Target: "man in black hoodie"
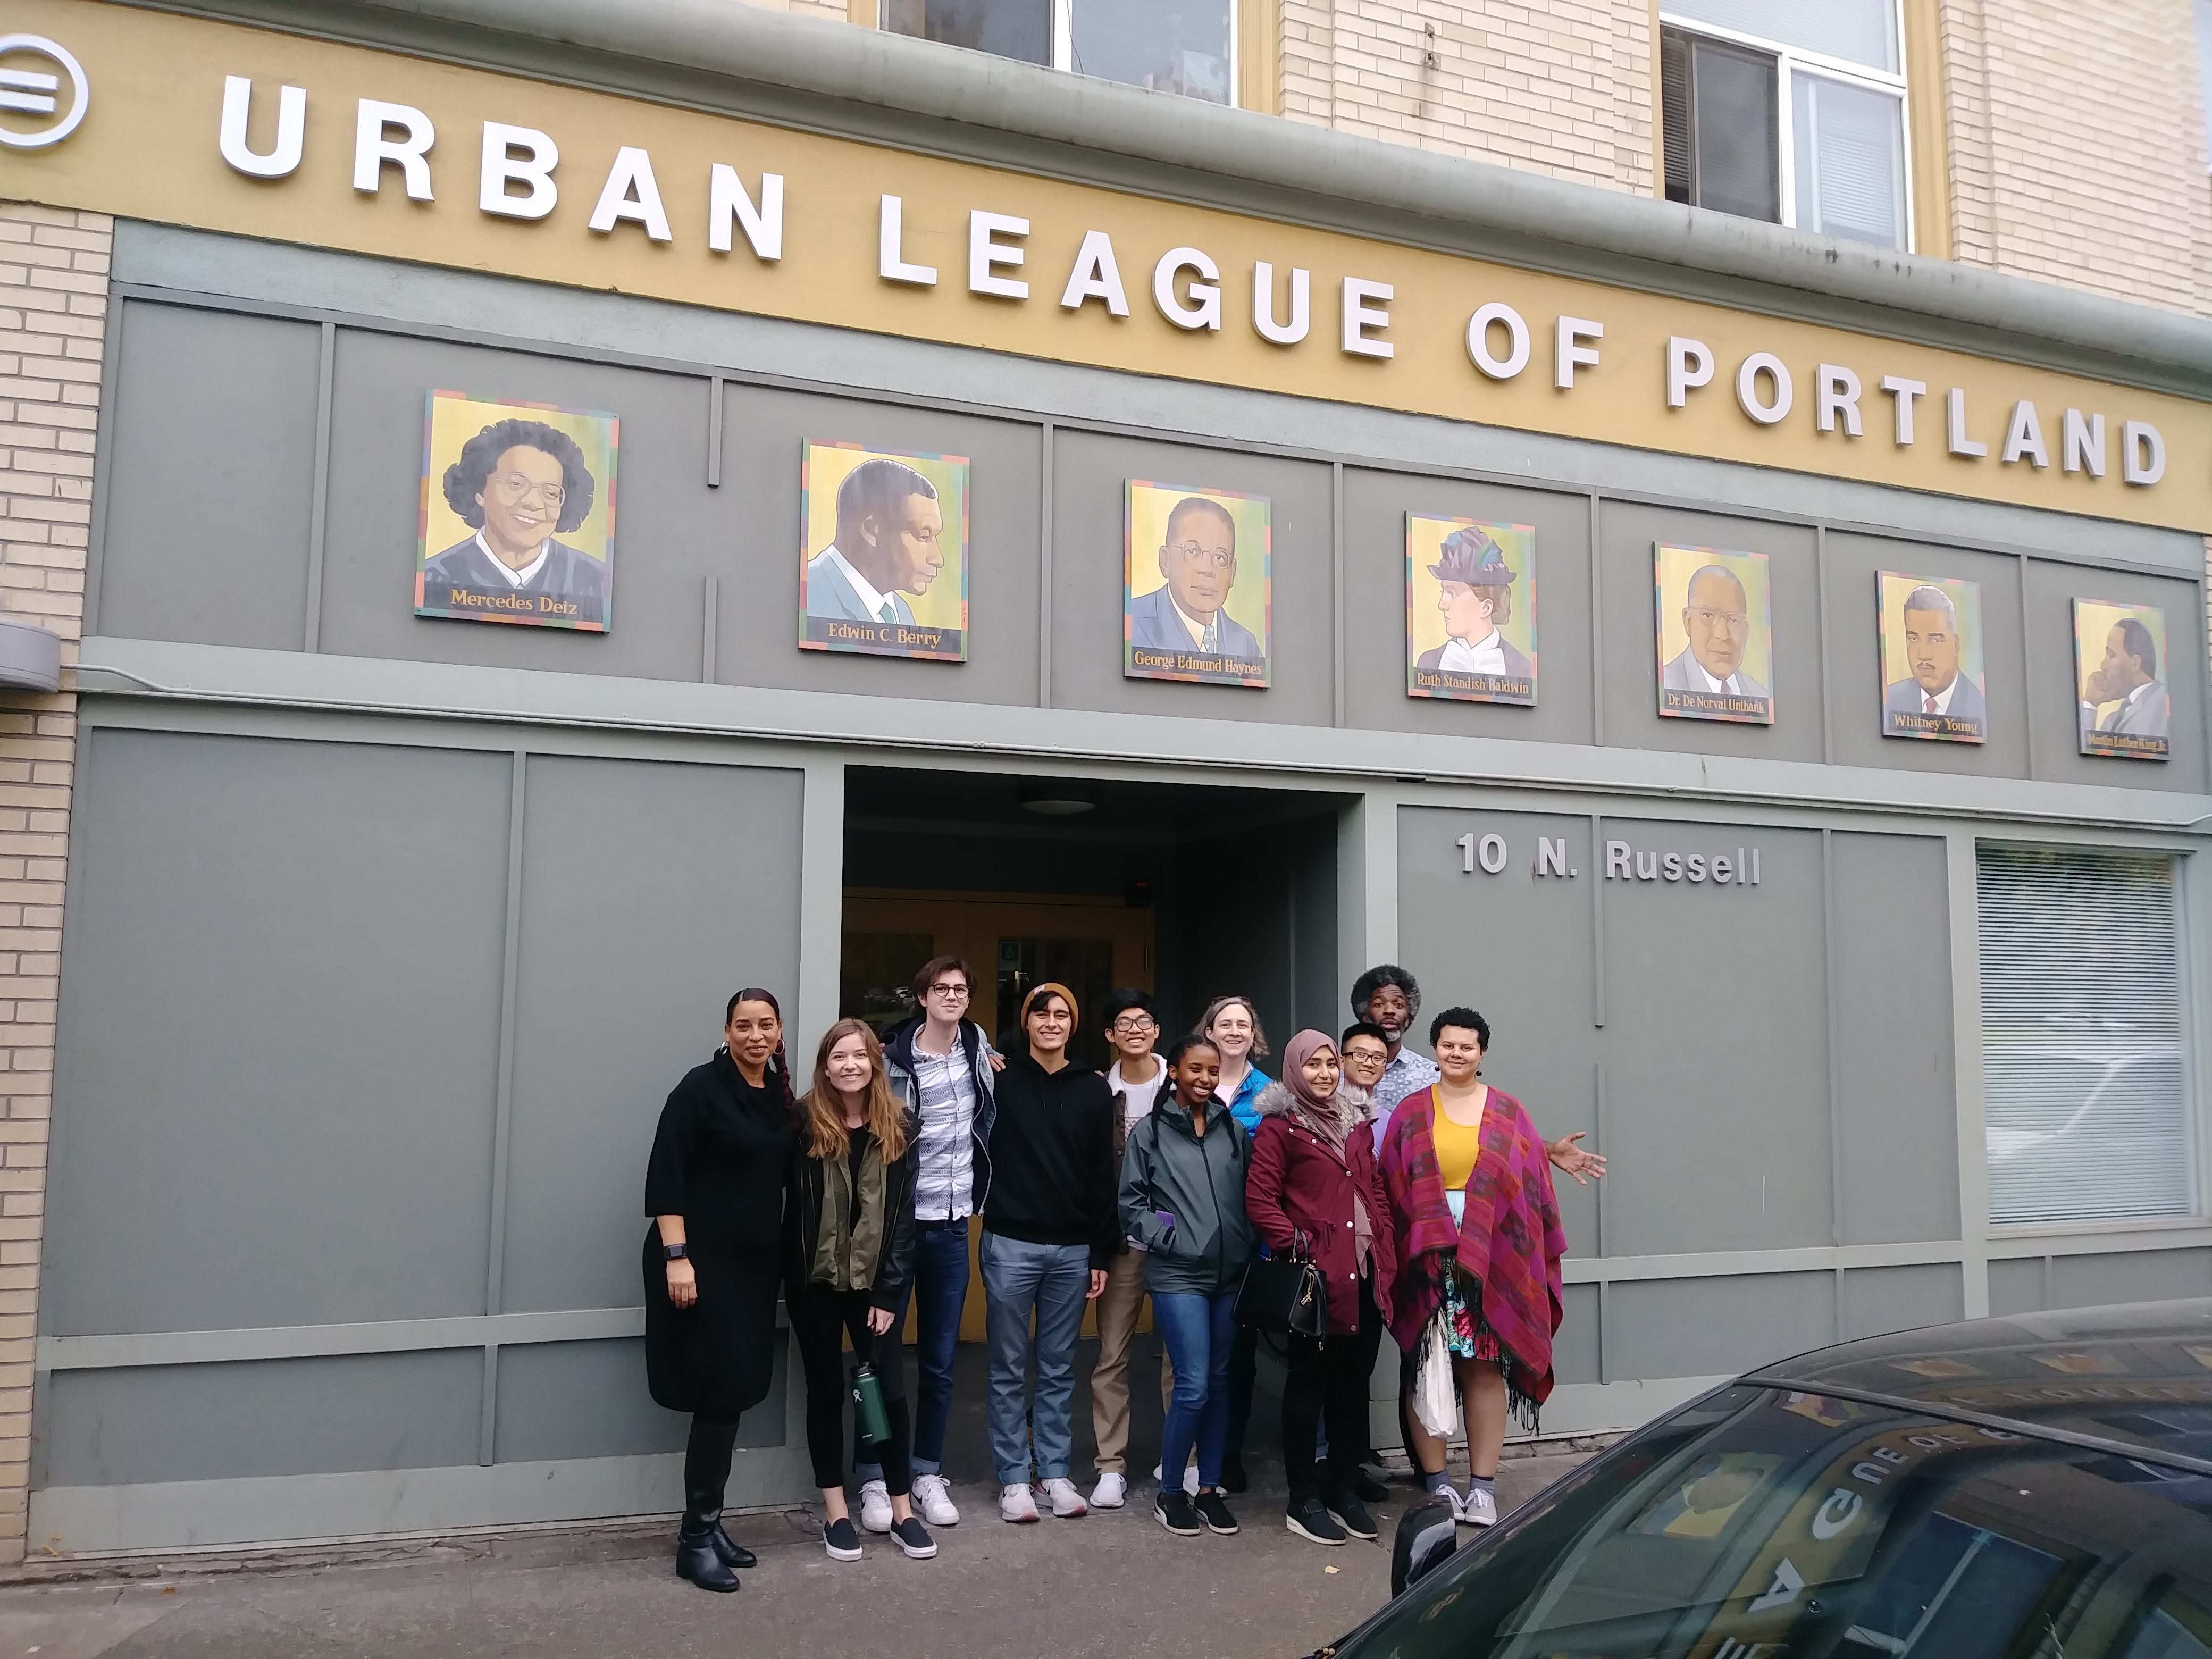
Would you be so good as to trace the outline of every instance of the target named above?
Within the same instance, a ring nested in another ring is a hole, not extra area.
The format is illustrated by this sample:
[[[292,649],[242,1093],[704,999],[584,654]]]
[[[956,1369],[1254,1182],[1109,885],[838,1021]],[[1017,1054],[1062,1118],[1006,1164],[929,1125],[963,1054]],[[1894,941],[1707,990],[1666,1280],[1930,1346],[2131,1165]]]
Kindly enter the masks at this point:
[[[1026,1046],[998,1078],[990,1150],[994,1172],[983,1212],[982,1265],[989,1357],[987,1416],[1004,1521],[1026,1523],[1040,1518],[1030,1482],[1032,1459],[1055,1517],[1085,1515],[1087,1507],[1070,1476],[1073,1356],[1085,1302],[1101,1294],[1119,1243],[1111,1092],[1101,1074],[1070,1065],[1065,1050],[1077,1017],[1076,1000],[1064,986],[1047,982],[1030,991],[1021,1006],[1020,1025]],[[1034,1314],[1036,1386],[1033,1407],[1024,1409]]]

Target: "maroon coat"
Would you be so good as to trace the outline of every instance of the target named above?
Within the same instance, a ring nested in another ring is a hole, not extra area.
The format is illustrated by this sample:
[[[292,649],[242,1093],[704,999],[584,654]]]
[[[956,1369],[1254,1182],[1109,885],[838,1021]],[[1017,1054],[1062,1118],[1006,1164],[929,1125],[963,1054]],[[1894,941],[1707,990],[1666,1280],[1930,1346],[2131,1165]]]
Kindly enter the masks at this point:
[[[1306,1235],[1314,1261],[1326,1279],[1329,1329],[1336,1334],[1356,1334],[1359,1303],[1353,1212],[1354,1191],[1364,1193],[1371,1231],[1373,1297],[1387,1318],[1395,1285],[1395,1255],[1388,1199],[1373,1152],[1372,1137],[1364,1124],[1353,1126],[1341,1156],[1321,1137],[1285,1115],[1291,1099],[1286,1086],[1277,1081],[1263,1091],[1257,1103],[1261,1121],[1253,1142],[1245,1203],[1251,1223],[1272,1252],[1279,1255],[1292,1249],[1294,1229]]]

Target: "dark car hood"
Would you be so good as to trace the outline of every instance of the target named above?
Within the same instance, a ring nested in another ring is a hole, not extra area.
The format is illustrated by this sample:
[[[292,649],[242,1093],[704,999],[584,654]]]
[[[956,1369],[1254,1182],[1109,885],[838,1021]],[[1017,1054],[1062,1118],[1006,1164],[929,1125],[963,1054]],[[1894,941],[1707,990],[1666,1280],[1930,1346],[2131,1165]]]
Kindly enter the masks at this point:
[[[2193,1458],[2212,1458],[2212,1297],[2018,1316],[1899,1333],[1829,1347],[1750,1373],[1746,1381],[1803,1392],[1850,1391],[2014,1421],[2024,1426],[2060,1430]]]

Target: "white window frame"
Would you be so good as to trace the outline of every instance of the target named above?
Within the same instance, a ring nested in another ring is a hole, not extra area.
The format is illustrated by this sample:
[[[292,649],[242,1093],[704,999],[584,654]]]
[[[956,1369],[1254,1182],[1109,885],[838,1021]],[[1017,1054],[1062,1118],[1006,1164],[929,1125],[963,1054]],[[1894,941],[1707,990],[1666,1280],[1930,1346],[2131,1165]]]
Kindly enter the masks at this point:
[[[1899,107],[1903,167],[1904,252],[1917,252],[1913,191],[1913,137],[1907,76],[1901,71],[1893,74],[1857,63],[1789,46],[1773,40],[1678,15],[1662,6],[1658,19],[1663,27],[1757,52],[1776,59],[1780,220],[1784,225],[1796,228],[1793,72],[1798,69],[1864,89],[1894,96]],[[1905,46],[1904,0],[1891,0],[1893,21],[1901,64]],[[1054,0],[1064,7],[1070,0]]]
[[[1051,0],[1049,68],[1058,72],[1073,73],[1073,19],[1075,0]],[[1226,107],[1241,108],[1241,12],[1243,0],[1228,0],[1228,70],[1229,99]],[[879,7],[878,29],[891,33],[883,11]]]

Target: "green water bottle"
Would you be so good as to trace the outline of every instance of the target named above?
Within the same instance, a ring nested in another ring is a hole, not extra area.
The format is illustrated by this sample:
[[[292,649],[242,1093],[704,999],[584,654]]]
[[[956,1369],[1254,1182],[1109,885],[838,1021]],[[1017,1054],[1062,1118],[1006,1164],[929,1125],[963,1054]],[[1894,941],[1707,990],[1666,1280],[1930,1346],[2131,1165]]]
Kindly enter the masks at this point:
[[[879,1378],[872,1365],[865,1362],[855,1366],[851,1391],[859,1438],[878,1446],[890,1440],[890,1430]]]

